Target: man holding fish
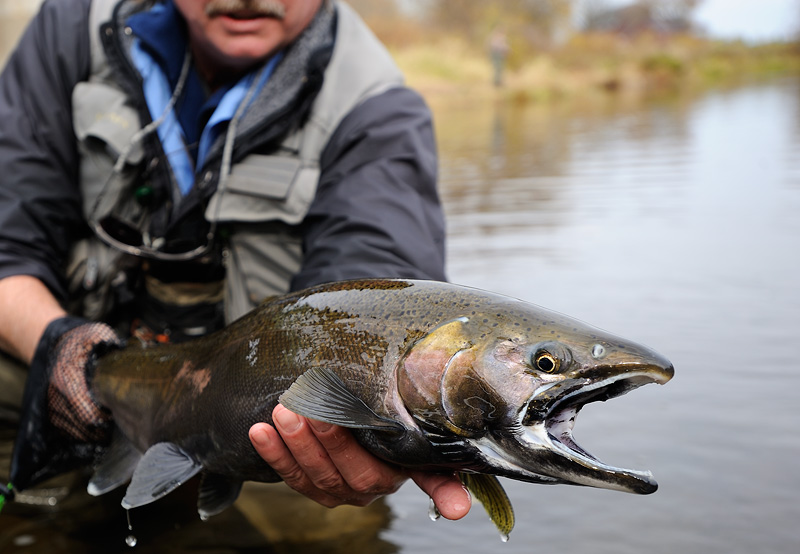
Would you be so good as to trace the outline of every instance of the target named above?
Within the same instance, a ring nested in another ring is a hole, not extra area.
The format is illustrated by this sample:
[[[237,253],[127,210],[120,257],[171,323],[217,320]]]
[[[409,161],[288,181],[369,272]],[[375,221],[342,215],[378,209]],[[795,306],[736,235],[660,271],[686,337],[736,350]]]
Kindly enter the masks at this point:
[[[253,309],[263,298],[329,281],[368,277],[395,277],[443,280],[444,227],[435,185],[436,155],[430,114],[420,96],[402,85],[402,76],[387,53],[350,8],[333,0],[51,0],[43,5],[0,78],[0,347],[27,366],[43,391],[42,408],[57,431],[81,443],[106,439],[111,417],[89,394],[87,369],[100,350],[117,348],[123,338],[151,343],[178,342],[216,331]],[[470,497],[456,476],[399,470],[370,455],[344,428],[299,417],[279,405],[272,414],[276,427],[261,422],[249,429],[253,447],[288,485],[325,506],[364,505],[395,490],[409,476],[431,496],[442,516],[462,518],[470,508]],[[0,365],[0,372],[13,373],[9,360]]]

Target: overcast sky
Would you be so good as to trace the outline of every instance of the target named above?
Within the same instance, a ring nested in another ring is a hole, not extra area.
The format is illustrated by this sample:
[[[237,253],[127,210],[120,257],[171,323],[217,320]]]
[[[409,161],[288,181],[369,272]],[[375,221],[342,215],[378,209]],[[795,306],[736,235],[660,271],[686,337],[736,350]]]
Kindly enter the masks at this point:
[[[763,41],[793,39],[800,35],[800,0],[701,0],[695,12],[694,20],[716,38],[731,39],[743,39],[749,41]],[[622,6],[631,4],[635,0],[597,0],[600,5]],[[582,1],[591,2],[595,0],[577,0],[580,7]]]
[[[740,38],[750,41],[777,40],[787,39],[800,35],[800,0],[702,0],[696,14],[696,21],[708,29],[713,36],[724,38]]]

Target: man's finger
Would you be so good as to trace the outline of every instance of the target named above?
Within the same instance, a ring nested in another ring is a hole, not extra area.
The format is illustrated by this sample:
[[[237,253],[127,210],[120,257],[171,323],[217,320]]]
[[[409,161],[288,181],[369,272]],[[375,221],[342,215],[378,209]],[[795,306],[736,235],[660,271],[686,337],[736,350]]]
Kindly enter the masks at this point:
[[[469,512],[471,505],[471,496],[458,477],[454,474],[440,474],[418,471],[409,471],[408,473],[414,482],[425,492],[430,496],[442,516],[448,519],[455,520],[462,518]]]
[[[406,479],[405,475],[399,470],[378,459],[360,445],[350,431],[343,428],[326,423],[313,420],[308,420],[313,431],[334,464],[350,488],[359,493],[376,497],[396,492]]]
[[[318,488],[311,480],[286,446],[275,428],[266,423],[257,423],[250,428],[250,441],[258,453],[275,471],[287,485],[301,494],[329,508],[333,508],[342,504],[341,500]]]
[[[321,443],[311,429],[306,419],[296,415],[279,404],[273,411],[273,420],[284,441],[297,463],[315,486],[337,497],[347,499],[354,493],[348,486],[345,480]]]
[[[290,450],[286,446],[275,428],[265,423],[256,423],[251,427],[249,434],[252,444],[258,453],[275,471],[289,487],[327,507],[334,507],[341,504],[339,500],[323,491],[319,490],[308,477],[302,467],[298,464]]]

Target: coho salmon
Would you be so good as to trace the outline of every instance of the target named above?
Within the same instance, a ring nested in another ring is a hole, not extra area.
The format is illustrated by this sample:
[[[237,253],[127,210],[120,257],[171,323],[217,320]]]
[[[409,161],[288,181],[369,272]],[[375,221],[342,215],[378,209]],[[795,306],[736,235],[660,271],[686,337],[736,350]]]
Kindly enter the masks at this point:
[[[512,508],[496,476],[537,483],[585,485],[648,495],[658,487],[650,472],[617,468],[600,461],[575,442],[572,431],[578,411],[587,403],[607,400],[649,383],[665,383],[674,375],[671,363],[656,352],[557,313],[509,297],[442,282],[380,279],[336,282],[265,300],[258,308],[217,333],[186,343],[152,346],[132,342],[99,358],[91,383],[96,400],[111,411],[117,431],[111,445],[105,448],[88,490],[100,495],[130,481],[122,505],[129,509],[159,499],[198,473],[203,473],[197,505],[202,518],[219,513],[237,498],[243,481],[279,481],[278,475],[261,459],[249,441],[248,430],[255,422],[271,422],[271,412],[278,402],[300,415],[350,428],[359,442],[377,457],[400,466],[437,472],[456,471],[505,536],[515,524]]]

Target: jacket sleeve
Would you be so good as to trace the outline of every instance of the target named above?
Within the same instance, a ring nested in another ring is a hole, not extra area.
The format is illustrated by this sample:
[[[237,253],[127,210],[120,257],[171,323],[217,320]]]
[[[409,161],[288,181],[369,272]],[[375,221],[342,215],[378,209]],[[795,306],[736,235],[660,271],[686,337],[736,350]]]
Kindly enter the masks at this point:
[[[395,88],[369,99],[357,107],[342,121],[330,140],[321,158],[321,175],[316,195],[304,223],[304,263],[292,283],[293,290],[333,280],[373,277],[409,278],[445,280],[444,262],[445,234],[444,219],[436,188],[437,170],[437,155],[430,111],[418,94],[406,88]]]
[[[83,232],[79,190],[77,185],[78,157],[72,122],[71,97],[74,84],[89,77],[90,51],[88,29],[89,0],[48,0],[31,22],[0,76],[0,222],[0,278],[22,274],[31,275],[40,279],[60,298],[64,297],[60,268],[66,253],[77,232]]]

